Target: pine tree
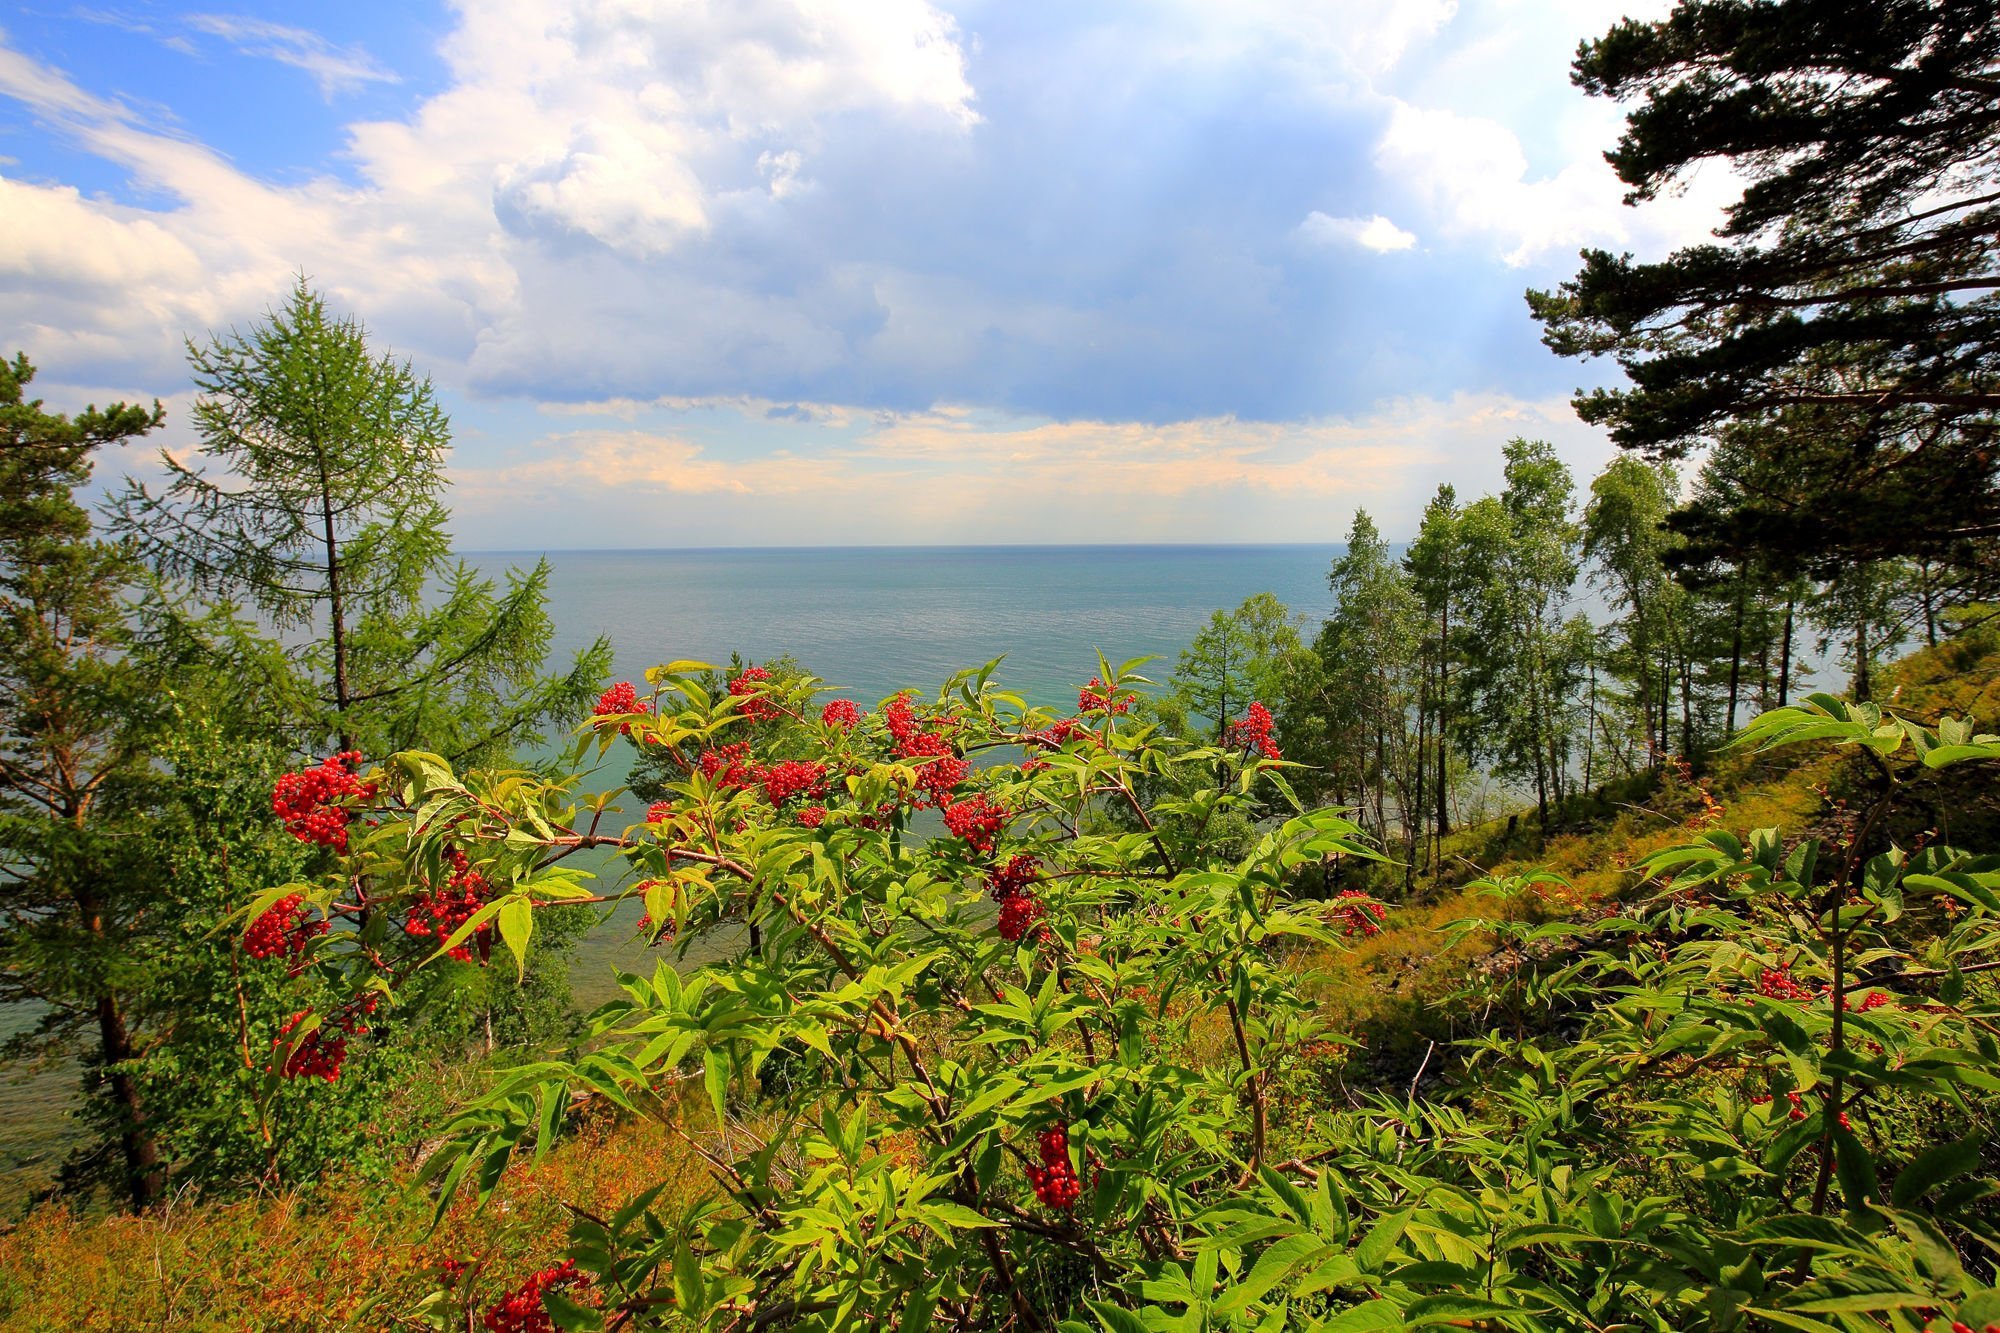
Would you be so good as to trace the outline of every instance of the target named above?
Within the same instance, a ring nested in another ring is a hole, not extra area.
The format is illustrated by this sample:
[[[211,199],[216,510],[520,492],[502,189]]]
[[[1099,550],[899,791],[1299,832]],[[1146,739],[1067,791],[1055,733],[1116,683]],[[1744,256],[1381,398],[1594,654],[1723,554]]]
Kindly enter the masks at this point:
[[[1547,343],[1563,356],[1613,356],[1632,386],[1580,393],[1577,409],[1625,447],[1675,457],[1733,427],[1794,418],[1782,435],[1752,441],[1758,448],[1795,450],[1790,485],[1810,503],[1792,508],[1747,495],[1734,535],[1777,557],[1804,546],[1827,560],[1911,555],[1963,560],[1965,542],[2000,532],[2000,474],[1994,455],[2000,388],[2000,12],[1989,0],[1682,0],[1664,20],[1627,20],[1580,49],[1573,76],[1586,91],[1631,105],[1624,136],[1607,157],[1638,203],[1670,191],[1700,165],[1726,163],[1747,185],[1714,243],[1691,246],[1653,263],[1586,250],[1582,270],[1558,291],[1528,294]]]
[[[148,793],[157,781],[150,743],[160,728],[159,679],[135,648],[127,597],[139,571],[128,549],[98,539],[74,492],[90,478],[94,450],[144,435],[162,423],[162,411],[121,404],[71,417],[46,412],[23,392],[35,373],[24,355],[0,366],[0,896],[0,1000],[44,1005],[37,1044],[90,1048],[92,1073],[119,1146],[124,1190],[137,1206],[153,1202],[165,1182],[161,1159],[133,1063],[140,1052],[133,1009],[148,966],[142,938],[161,887],[150,868],[143,819]]]

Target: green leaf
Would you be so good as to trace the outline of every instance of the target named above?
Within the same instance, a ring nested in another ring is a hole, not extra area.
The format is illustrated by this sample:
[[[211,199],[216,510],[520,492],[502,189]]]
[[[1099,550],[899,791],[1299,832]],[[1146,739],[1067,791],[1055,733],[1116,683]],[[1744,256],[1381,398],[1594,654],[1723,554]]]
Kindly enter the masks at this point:
[[[1905,1166],[1895,1179],[1891,1192],[1891,1203],[1898,1208],[1907,1208],[1915,1204],[1933,1189],[1947,1181],[1971,1171],[1979,1165],[1983,1139],[1978,1135],[1932,1147]]]
[[[533,928],[533,910],[531,902],[526,896],[517,894],[505,898],[498,913],[498,925],[503,941],[515,958],[517,965],[517,979],[524,977],[526,953]]]
[[[543,1292],[544,1308],[556,1328],[567,1331],[574,1330],[582,1331],[597,1330],[604,1328],[602,1313],[597,1309],[580,1305],[570,1300],[560,1291]]]
[[[1103,1329],[1110,1333],[1150,1333],[1145,1322],[1132,1312],[1121,1307],[1098,1301],[1086,1301],[1087,1306],[1098,1319]]]
[[[726,1123],[726,1096],[729,1077],[729,1064],[727,1055],[719,1048],[711,1047],[703,1051],[704,1083],[714,1111],[718,1128]]]
[[[1364,1272],[1379,1272],[1383,1263],[1394,1249],[1409,1221],[1413,1210],[1404,1210],[1385,1218],[1369,1231],[1355,1251],[1354,1260]]]

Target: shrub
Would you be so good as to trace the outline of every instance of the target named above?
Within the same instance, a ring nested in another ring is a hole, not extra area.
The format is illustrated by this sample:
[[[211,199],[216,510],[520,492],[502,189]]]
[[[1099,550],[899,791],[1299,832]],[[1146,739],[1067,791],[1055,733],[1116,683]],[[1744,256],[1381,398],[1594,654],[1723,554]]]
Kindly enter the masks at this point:
[[[2000,857],[1876,844],[1886,816],[1939,767],[2000,757],[2000,742],[1948,719],[1932,730],[1822,696],[1754,723],[1750,745],[1834,740],[1868,757],[1872,795],[1852,823],[1818,839],[1707,830],[1643,863],[1656,892],[1611,914],[1517,929],[1479,1002],[1502,1007],[1511,1035],[1482,1037],[1456,1086],[1300,1112],[1343,1042],[1298,994],[1285,954],[1297,942],[1330,949],[1380,921],[1365,899],[1303,897],[1327,856],[1375,857],[1341,813],[1298,809],[1256,822],[1247,849],[1218,847],[1208,830],[1290,799],[1285,762],[1254,725],[1213,746],[1169,736],[1123,706],[1141,680],[1105,663],[1069,718],[1026,707],[982,670],[954,678],[928,703],[901,694],[860,718],[810,702],[813,683],[736,673],[718,690],[684,662],[648,673],[651,691],[609,690],[571,760],[629,743],[670,773],[643,821],[613,829],[616,794],[577,799],[574,779],[452,770],[434,755],[400,754],[383,773],[375,827],[339,821],[351,844],[337,879],[272,888],[250,915],[299,895],[340,924],[301,947],[355,975],[355,994],[391,996],[415,966],[499,942],[522,961],[541,911],[640,899],[655,943],[681,952],[739,931],[732,954],[684,973],[663,960],[592,1017],[582,1055],[522,1064],[466,1109],[424,1170],[444,1209],[461,1189],[492,1192],[518,1156],[546,1154],[582,1095],[657,1122],[708,1166],[710,1191],[641,1190],[615,1211],[578,1213],[568,1249],[492,1318],[570,1328],[1279,1328],[1946,1328],[1998,1324],[1984,1096],[2000,1087],[1989,971],[2000,965]],[[394,941],[386,930],[449,883],[479,885],[443,938]],[[346,1009],[299,1023],[291,1052],[353,1034]],[[593,847],[616,852],[620,877],[597,880],[572,858]],[[1535,892],[1559,918],[1564,896],[1540,876],[1503,889]]]

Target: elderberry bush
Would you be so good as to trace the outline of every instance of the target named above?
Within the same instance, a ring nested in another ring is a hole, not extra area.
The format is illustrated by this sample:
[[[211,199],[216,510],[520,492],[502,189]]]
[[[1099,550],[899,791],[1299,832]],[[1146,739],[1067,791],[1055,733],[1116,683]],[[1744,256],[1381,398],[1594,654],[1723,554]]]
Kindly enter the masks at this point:
[[[607,690],[569,757],[571,772],[624,746],[661,774],[642,818],[627,824],[617,793],[580,797],[576,778],[452,769],[433,754],[398,754],[310,829],[348,842],[339,870],[320,883],[274,886],[245,917],[271,956],[347,969],[356,995],[394,1000],[410,973],[482,940],[525,966],[540,912],[639,901],[660,961],[593,1016],[580,1055],[517,1066],[460,1116],[424,1171],[442,1206],[461,1189],[486,1195],[519,1155],[546,1153],[577,1106],[596,1102],[663,1123],[709,1166],[705,1190],[642,1189],[613,1214],[579,1213],[559,1281],[529,1280],[483,1317],[508,1328],[1374,1329],[1398,1327],[1981,1330],[2000,1323],[1989,1094],[2000,1086],[2000,857],[1885,842],[1886,820],[1942,767],[2000,759],[2000,742],[1951,719],[1930,728],[1821,696],[1753,723],[1744,745],[1840,744],[1856,755],[1869,794],[1851,822],[1816,836],[1732,832],[1704,817],[1698,837],[1637,867],[1618,901],[1574,902],[1546,872],[1486,887],[1504,898],[1536,897],[1544,920],[1460,922],[1438,947],[1488,945],[1509,967],[1470,973],[1464,1002],[1508,1013],[1511,1029],[1468,1043],[1432,1085],[1301,1102],[1301,1066],[1335,1057],[1348,1042],[1301,993],[1317,961],[1394,923],[1382,905],[1352,892],[1309,898],[1328,860],[1380,860],[1342,811],[1299,808],[1265,711],[1222,721],[1220,745],[1165,734],[1130,705],[1146,681],[1106,662],[1067,714],[1029,706],[981,669],[928,696],[824,703],[812,678],[676,663]],[[414,909],[448,885],[475,892],[463,919],[425,931]],[[452,1289],[407,1315],[456,1329],[474,1313]],[[1256,830],[1247,850],[1210,832],[1231,819]],[[337,1014],[312,1031],[358,1037]]]

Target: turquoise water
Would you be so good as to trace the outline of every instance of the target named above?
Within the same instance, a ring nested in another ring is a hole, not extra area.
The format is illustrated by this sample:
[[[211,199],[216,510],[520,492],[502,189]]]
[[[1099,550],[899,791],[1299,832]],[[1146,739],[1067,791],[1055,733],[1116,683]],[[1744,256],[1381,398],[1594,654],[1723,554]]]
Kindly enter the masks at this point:
[[[1164,658],[1145,669],[1156,681],[1170,675],[1175,657],[1214,611],[1270,591],[1312,626],[1332,609],[1325,575],[1337,545],[1264,546],[885,548],[551,552],[551,613],[558,662],[603,634],[615,644],[615,677],[638,681],[647,666],[678,658],[727,664],[732,650],[753,661],[788,652],[839,692],[869,704],[907,686],[930,692],[950,674],[1006,654],[998,680],[1032,702],[1073,707],[1076,686],[1096,674],[1099,649],[1114,662],[1150,654]],[[0,1073],[0,1216],[11,1215],[24,1192],[45,1182],[71,1140],[67,1118],[76,1096],[77,1070],[65,1060]],[[571,971],[578,1002],[591,1005],[615,990],[614,967],[637,964],[642,951],[615,925],[585,938]],[[509,566],[532,565],[534,553],[479,552],[465,558],[498,580]],[[0,1037],[33,1022],[31,1014],[0,1011]],[[616,782],[624,762],[614,753],[608,778]]]
[[[1163,679],[1175,657],[1217,607],[1234,607],[1253,593],[1271,592],[1314,625],[1332,609],[1325,574],[1339,547],[1330,545],[766,549],[552,553],[551,607],[561,654],[606,634],[617,649],[617,675],[637,680],[646,667],[675,657],[726,663],[732,650],[752,661],[787,652],[828,683],[868,703],[907,686],[931,689],[956,670],[1006,655],[999,679],[1037,702],[1060,703],[1095,672],[1099,648],[1115,662],[1147,654],[1164,655],[1148,672]],[[466,558],[495,577],[535,559],[532,553],[481,552]]]

